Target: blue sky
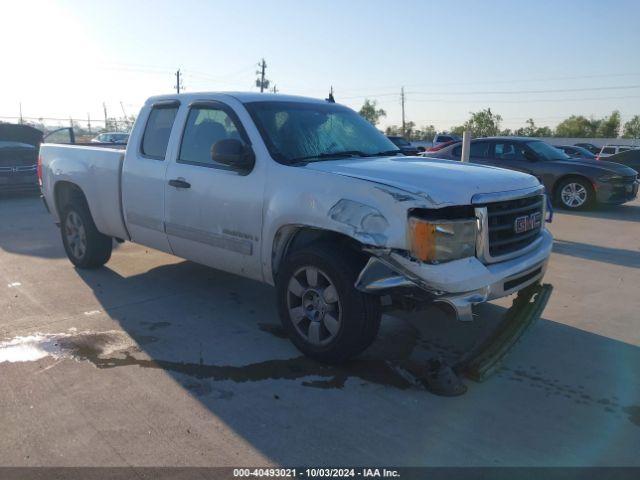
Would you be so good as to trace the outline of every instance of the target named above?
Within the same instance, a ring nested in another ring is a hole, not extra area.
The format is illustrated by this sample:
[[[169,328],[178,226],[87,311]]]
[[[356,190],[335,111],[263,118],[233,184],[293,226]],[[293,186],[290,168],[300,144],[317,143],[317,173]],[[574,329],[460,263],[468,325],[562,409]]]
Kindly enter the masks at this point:
[[[399,89],[404,85],[407,92],[407,118],[419,125],[434,124],[440,131],[465,121],[469,112],[488,107],[504,116],[504,127],[517,128],[530,116],[539,124],[553,126],[570,114],[603,116],[618,108],[625,120],[640,112],[640,1],[375,1],[175,1],[112,0],[108,2],[64,0],[43,2],[25,1],[3,4],[7,26],[0,34],[11,69],[0,90],[0,116],[15,116],[22,101],[24,116],[102,118],[102,101],[112,113],[137,110],[147,96],[173,91],[173,71],[182,68],[186,90],[254,90],[256,63],[264,56],[268,65],[267,75],[282,93],[324,97],[332,84],[338,101],[358,109],[365,97],[377,100],[388,114],[382,125],[400,123]]]

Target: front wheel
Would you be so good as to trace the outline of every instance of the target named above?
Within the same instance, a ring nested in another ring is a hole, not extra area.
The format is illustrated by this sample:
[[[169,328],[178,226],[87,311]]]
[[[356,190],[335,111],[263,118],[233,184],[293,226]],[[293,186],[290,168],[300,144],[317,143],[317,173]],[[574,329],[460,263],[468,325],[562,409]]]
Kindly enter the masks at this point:
[[[570,178],[563,181],[558,187],[556,191],[556,203],[563,208],[569,210],[582,210],[590,208],[595,202],[595,192],[589,181],[581,178]]]
[[[112,238],[102,234],[97,229],[87,206],[80,201],[65,208],[62,216],[61,231],[63,244],[68,257],[76,267],[84,269],[93,269],[101,267],[110,259],[112,251]]]
[[[306,355],[317,360],[330,363],[342,362],[360,353],[372,343],[378,333],[381,315],[378,298],[357,291],[354,285],[359,271],[362,266],[352,253],[341,249],[341,246],[319,243],[292,253],[286,260],[276,282],[279,311],[282,323],[296,347]]]

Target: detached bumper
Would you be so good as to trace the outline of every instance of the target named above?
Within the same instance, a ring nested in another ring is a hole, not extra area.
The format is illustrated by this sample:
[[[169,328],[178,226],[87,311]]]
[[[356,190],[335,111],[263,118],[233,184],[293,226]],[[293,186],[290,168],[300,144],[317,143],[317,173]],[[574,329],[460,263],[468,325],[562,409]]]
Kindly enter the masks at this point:
[[[458,318],[465,321],[472,320],[471,309],[473,305],[512,294],[542,279],[545,273],[554,238],[544,229],[534,248],[521,256],[506,261],[490,264],[484,264],[474,257],[433,265],[415,261],[395,252],[372,257],[361,273],[356,283],[356,289],[370,293],[384,294],[401,289],[419,289],[426,293],[432,301],[446,304],[452,308]]]

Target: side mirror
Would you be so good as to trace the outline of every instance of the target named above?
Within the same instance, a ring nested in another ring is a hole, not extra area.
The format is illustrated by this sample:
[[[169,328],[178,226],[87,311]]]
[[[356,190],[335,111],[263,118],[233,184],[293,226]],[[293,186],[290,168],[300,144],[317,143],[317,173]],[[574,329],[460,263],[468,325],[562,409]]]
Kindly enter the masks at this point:
[[[524,156],[528,161],[533,162],[538,161],[538,156],[534,153],[530,151],[526,150],[524,152]]]
[[[255,158],[253,153],[250,148],[237,139],[224,139],[215,143],[211,149],[211,157],[214,162],[229,166],[242,171],[248,171],[252,169],[255,163]]]

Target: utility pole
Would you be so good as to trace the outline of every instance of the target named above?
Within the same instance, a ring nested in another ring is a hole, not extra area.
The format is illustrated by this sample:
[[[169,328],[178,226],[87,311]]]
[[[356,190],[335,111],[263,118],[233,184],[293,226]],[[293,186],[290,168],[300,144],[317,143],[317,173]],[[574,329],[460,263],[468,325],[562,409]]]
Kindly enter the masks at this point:
[[[276,85],[274,84],[272,91],[272,93],[278,93],[278,90]]]
[[[23,122],[22,109],[22,105],[20,101],[19,103],[19,123],[21,124],[25,123]]]
[[[90,135],[92,134],[91,125],[90,113],[87,113],[87,115],[88,123],[87,121],[88,127],[88,131]]]
[[[176,76],[176,90],[177,94],[180,94],[181,88],[182,87],[181,82],[181,74],[180,69],[178,69],[175,74]]]
[[[401,96],[402,116],[402,136],[405,137],[406,133],[405,112],[405,98],[404,87],[401,87]]]
[[[106,103],[104,102],[103,102],[104,120],[104,131],[108,131],[107,130],[108,114],[107,113]]]
[[[260,76],[256,81],[256,86],[260,88],[260,92],[263,93],[265,89],[268,89],[269,85],[269,80],[265,78],[265,73],[267,65],[264,59],[258,64],[259,70],[255,73]]]
[[[123,113],[125,124],[129,130],[130,128],[130,124],[122,101],[120,101],[121,108]]]

